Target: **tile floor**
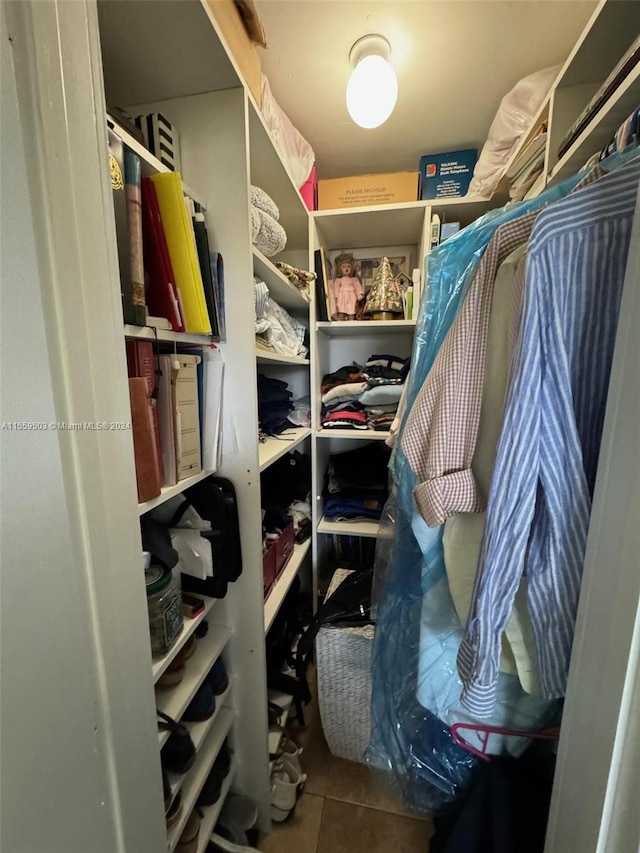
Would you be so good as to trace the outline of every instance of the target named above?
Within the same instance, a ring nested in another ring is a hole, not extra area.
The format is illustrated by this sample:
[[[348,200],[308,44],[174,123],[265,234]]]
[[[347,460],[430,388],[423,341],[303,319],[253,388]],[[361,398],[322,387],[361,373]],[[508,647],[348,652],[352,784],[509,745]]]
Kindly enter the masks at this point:
[[[305,710],[306,727],[300,727],[294,722],[289,724],[289,736],[304,748],[302,766],[308,777],[304,792],[293,815],[287,822],[273,825],[273,832],[261,841],[258,849],[264,853],[428,853],[429,839],[433,832],[432,822],[409,816],[394,796],[387,782],[364,765],[334,757],[330,753],[323,734],[316,698]]]

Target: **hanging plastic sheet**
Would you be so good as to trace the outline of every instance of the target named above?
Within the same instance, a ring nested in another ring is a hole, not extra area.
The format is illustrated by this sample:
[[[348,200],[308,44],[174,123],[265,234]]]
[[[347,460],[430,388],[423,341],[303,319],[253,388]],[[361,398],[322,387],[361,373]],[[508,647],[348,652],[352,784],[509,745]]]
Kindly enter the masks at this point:
[[[434,814],[467,784],[478,759],[451,739],[450,724],[472,720],[459,706],[461,686],[454,661],[463,632],[448,591],[442,541],[443,528],[429,528],[416,512],[412,494],[417,480],[400,446],[404,423],[458,310],[477,265],[497,228],[505,222],[541,208],[567,195],[585,175],[579,174],[529,201],[517,202],[488,213],[430,253],[416,329],[407,395],[407,408],[390,463],[392,484],[376,554],[374,593],[375,634],[372,669],[372,734],[365,758],[371,766],[391,770],[408,806],[423,814]],[[500,696],[495,719],[496,724],[533,730],[556,721],[560,705],[524,694],[516,677],[501,674]],[[491,747],[497,751],[508,745],[496,741]]]

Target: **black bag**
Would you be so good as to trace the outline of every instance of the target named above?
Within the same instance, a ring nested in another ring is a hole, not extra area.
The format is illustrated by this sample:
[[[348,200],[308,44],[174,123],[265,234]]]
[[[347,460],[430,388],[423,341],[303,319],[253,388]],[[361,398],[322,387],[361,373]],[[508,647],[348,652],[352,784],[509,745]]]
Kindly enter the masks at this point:
[[[214,577],[203,580],[185,574],[181,575],[183,590],[220,599],[226,595],[228,583],[236,581],[242,572],[242,559],[237,500],[234,486],[230,480],[214,476],[210,476],[186,490],[183,494],[184,500],[171,521],[170,527],[176,526],[188,507],[192,506],[201,518],[211,522],[212,532],[201,532],[202,536],[211,542]]]

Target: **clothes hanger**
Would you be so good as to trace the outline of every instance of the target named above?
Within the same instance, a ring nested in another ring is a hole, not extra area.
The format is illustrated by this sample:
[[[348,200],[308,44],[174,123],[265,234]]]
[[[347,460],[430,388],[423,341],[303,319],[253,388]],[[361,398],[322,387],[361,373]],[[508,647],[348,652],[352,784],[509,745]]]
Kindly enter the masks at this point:
[[[490,761],[492,757],[487,754],[488,741],[491,734],[526,738],[532,740],[557,740],[560,733],[560,727],[554,727],[537,732],[531,732],[524,730],[488,725],[465,723],[454,723],[450,730],[454,742],[468,751],[486,761]],[[481,750],[468,742],[459,732],[463,730],[477,732],[482,745]]]

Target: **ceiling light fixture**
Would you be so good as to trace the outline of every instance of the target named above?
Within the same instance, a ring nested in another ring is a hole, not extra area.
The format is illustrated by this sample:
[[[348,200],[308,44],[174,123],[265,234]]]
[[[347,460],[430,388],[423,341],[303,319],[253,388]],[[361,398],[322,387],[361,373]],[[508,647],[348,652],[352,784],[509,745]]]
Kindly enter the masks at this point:
[[[346,93],[346,102],[348,111],[353,121],[363,128],[370,129],[380,126],[391,116],[397,100],[398,85],[395,73],[388,61],[391,51],[390,43],[381,35],[370,34],[361,38],[352,46],[349,58],[353,69],[348,82]]]

